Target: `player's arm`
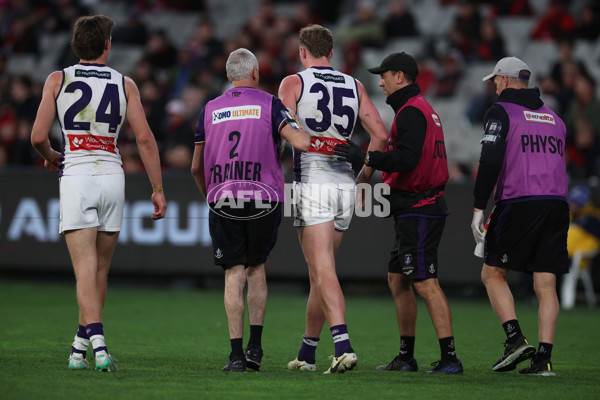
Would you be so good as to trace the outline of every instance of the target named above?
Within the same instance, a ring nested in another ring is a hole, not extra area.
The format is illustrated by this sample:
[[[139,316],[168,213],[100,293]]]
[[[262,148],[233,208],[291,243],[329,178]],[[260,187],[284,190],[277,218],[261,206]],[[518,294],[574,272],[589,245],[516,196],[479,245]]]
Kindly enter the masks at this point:
[[[134,132],[138,149],[143,163],[153,188],[153,193],[151,199],[155,207],[155,211],[151,217],[155,220],[165,217],[167,206],[163,190],[160,160],[158,149],[154,136],[147,122],[145,114],[141,103],[139,90],[131,78],[125,76],[125,90],[128,101],[127,106],[127,118]]]
[[[201,193],[206,200],[207,196],[207,192],[204,171],[204,143],[196,143],[194,151],[192,161],[191,172],[198,188]]]
[[[61,155],[58,151],[52,149],[49,138],[49,133],[56,114],[56,105],[55,100],[62,83],[63,75],[63,71],[56,71],[49,75],[44,85],[41,100],[31,134],[31,142],[36,151],[45,159],[44,165],[50,171],[58,171]]]
[[[302,84],[301,79],[298,75],[290,75],[283,79],[280,85],[278,93],[278,97],[282,102],[287,109],[294,115],[296,114],[296,105],[298,100],[300,96]]]
[[[474,191],[474,211],[483,210],[486,208],[488,200],[498,179],[503,164],[506,151],[506,135],[509,129],[509,119],[505,109],[498,105],[494,105],[486,114],[484,121],[484,134],[481,141],[482,147]]]
[[[358,116],[364,129],[370,134],[370,142],[367,151],[384,151],[387,141],[387,133],[379,113],[369,97],[363,84],[356,79],[359,95],[360,104]],[[357,183],[365,182],[369,182],[375,170],[373,167],[367,166],[365,165],[359,173],[356,179]]]

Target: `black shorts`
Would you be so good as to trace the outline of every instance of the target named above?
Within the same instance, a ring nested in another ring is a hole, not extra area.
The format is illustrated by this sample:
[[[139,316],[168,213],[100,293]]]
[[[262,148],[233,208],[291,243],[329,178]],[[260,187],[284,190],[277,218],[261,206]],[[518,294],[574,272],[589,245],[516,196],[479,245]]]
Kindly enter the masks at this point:
[[[281,203],[276,203],[272,212],[255,219],[235,219],[223,217],[211,210],[209,214],[209,226],[213,247],[214,263],[226,269],[235,265],[243,265],[250,267],[264,263],[275,244],[282,215]],[[242,217],[256,214],[253,204],[247,204],[245,209],[227,209],[227,214]]]
[[[401,273],[405,278],[413,280],[420,280],[432,278],[437,278],[438,268],[438,248],[445,225],[446,216],[407,216],[395,218],[395,225],[396,239],[394,247],[391,253],[391,258],[388,267],[389,273]]]
[[[508,202],[496,205],[491,218],[485,240],[485,261],[487,265],[523,272],[547,272],[557,274],[567,273],[569,265],[567,249],[567,235],[569,224],[569,211],[567,202],[557,200],[533,200],[525,201]]]

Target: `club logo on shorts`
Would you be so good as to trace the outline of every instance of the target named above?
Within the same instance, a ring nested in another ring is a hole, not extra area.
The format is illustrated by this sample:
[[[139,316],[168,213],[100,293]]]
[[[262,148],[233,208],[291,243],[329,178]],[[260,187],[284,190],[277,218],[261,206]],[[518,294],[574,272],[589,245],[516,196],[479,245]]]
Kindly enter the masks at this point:
[[[436,270],[435,267],[435,266],[432,262],[428,268],[430,274],[434,274]]]
[[[223,257],[223,254],[221,250],[219,249],[221,248],[217,248],[215,252],[215,258],[219,259]]]
[[[273,188],[263,183],[254,181],[230,180],[213,186],[207,193],[207,201],[209,206],[212,211],[221,216],[229,219],[240,220],[248,220],[260,218],[274,211],[280,199],[277,191]],[[248,210],[248,212],[239,213],[238,210]]]
[[[404,265],[410,265],[412,262],[412,255],[410,254],[405,254],[404,257]]]
[[[508,261],[508,257],[506,253],[502,255],[501,260],[502,263],[507,263]]]

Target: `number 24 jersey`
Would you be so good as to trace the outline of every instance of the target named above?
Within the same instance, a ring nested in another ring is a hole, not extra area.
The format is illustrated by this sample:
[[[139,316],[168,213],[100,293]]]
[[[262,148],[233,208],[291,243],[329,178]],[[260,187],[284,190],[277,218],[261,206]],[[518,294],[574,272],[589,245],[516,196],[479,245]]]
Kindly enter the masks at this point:
[[[113,69],[101,64],[80,63],[63,70],[63,81],[58,95],[56,99],[57,113],[62,131],[64,161],[61,166],[61,175],[96,175],[122,173],[122,161],[117,146],[117,138],[126,114],[127,101],[125,93],[123,75]]]

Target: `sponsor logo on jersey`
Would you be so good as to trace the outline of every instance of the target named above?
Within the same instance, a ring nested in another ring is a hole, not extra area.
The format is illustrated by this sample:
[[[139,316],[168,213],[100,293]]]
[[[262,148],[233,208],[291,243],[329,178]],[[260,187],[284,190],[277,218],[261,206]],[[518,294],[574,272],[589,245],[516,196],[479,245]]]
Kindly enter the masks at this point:
[[[77,77],[90,78],[111,79],[111,72],[107,71],[88,70],[84,70],[76,69],[75,72],[75,76]]]
[[[554,125],[556,124],[555,121],[554,117],[550,114],[546,113],[540,113],[528,111],[523,111],[526,121],[530,122],[543,123]]]
[[[328,82],[345,83],[345,79],[344,76],[340,75],[329,74],[325,74],[318,72],[314,72],[313,74],[316,79],[322,80]]]
[[[223,122],[236,120],[249,119],[261,119],[261,107],[258,105],[244,105],[246,106],[231,107],[223,108],[213,111],[212,116],[212,123],[217,124]]]
[[[67,134],[68,140],[69,138],[70,148],[69,146],[70,151],[86,150],[89,151],[100,150],[107,151],[112,153],[116,153],[115,138],[109,137],[86,135],[85,134],[81,135]]]
[[[348,143],[344,140],[341,140],[333,138],[325,137],[321,137],[311,136],[311,143],[310,147],[309,152],[324,154],[328,154],[330,155],[334,154],[334,149],[337,144],[342,143]]]
[[[433,114],[431,114],[432,118],[433,119],[435,124],[436,124],[436,126],[441,128],[442,127],[441,122],[438,116],[439,115]]]

